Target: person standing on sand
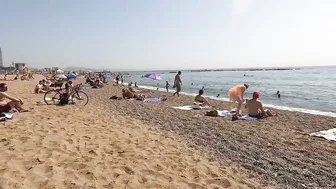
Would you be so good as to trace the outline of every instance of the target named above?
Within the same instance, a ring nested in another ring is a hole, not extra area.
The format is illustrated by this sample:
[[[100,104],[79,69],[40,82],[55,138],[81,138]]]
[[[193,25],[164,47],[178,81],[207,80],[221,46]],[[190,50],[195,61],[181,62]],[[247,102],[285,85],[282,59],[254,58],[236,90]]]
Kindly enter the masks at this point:
[[[246,90],[247,88],[248,90],[249,85],[245,84],[239,84],[241,85],[237,85],[230,89],[227,94],[229,98],[232,103],[231,105],[231,109],[233,109],[236,105],[236,103],[238,103],[236,111],[237,116],[239,113],[244,100],[244,94]]]
[[[169,92],[169,91],[170,83],[169,85],[168,81],[166,81],[166,91]]]
[[[176,87],[176,91],[173,95],[174,97],[176,93],[178,97],[179,95],[180,90],[181,92],[181,88],[182,82],[180,76],[181,75],[181,71],[178,71],[178,74],[175,76],[174,85]]]

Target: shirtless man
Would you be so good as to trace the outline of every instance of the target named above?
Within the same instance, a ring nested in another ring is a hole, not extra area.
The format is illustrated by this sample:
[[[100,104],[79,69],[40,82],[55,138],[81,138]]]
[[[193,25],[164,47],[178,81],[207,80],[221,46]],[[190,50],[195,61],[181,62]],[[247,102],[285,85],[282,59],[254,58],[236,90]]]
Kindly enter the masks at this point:
[[[275,116],[268,110],[264,110],[263,107],[262,102],[261,102],[257,99],[259,98],[259,94],[258,92],[254,92],[252,97],[253,97],[252,99],[248,100],[245,106],[245,109],[246,107],[248,111],[248,115],[255,118],[260,119],[268,117],[270,117]]]
[[[178,97],[179,95],[180,90],[181,92],[181,88],[182,82],[180,76],[181,75],[181,71],[178,71],[178,73],[175,77],[174,84],[176,88],[176,92],[172,95],[175,96],[177,94]]]
[[[199,90],[199,94],[195,97],[195,102],[199,102],[203,104],[200,105],[205,105],[212,106],[204,96],[203,97],[204,91],[203,90]]]
[[[237,102],[238,104],[236,111],[237,116],[239,113],[244,100],[244,94],[246,90],[249,86],[246,84],[240,84],[242,85],[238,85],[230,89],[227,94],[229,98],[232,103],[231,105],[231,109],[233,109],[236,105]]]
[[[6,83],[0,83],[0,112],[8,112],[15,108],[16,109],[20,112],[25,112],[29,111],[22,108],[23,103],[22,100],[11,96],[6,93],[6,92],[8,89],[8,87]],[[9,101],[5,100],[8,99]]]

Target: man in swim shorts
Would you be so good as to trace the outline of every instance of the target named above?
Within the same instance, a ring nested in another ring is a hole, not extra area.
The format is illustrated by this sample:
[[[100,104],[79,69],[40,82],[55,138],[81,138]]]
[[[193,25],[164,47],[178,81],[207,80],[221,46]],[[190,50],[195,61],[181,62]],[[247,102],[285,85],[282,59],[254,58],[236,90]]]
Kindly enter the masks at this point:
[[[179,95],[180,90],[181,92],[181,88],[182,82],[180,76],[181,75],[181,71],[178,71],[178,73],[175,77],[174,84],[176,88],[176,92],[172,95],[175,96],[177,94],[178,97]]]
[[[245,108],[247,108],[249,117],[253,117],[258,119],[267,118],[265,117],[270,117],[274,116],[268,109],[264,110],[263,108],[262,101],[261,103],[258,99],[260,95],[258,92],[254,92],[252,96],[252,99],[248,100],[245,106]]]
[[[244,98],[244,94],[246,90],[249,86],[250,85],[244,84],[240,84],[242,85],[238,85],[230,89],[227,94],[229,98],[232,103],[231,105],[231,109],[233,109],[236,105],[236,103],[238,103],[236,111],[237,116],[238,115],[240,111],[241,105],[243,104]]]

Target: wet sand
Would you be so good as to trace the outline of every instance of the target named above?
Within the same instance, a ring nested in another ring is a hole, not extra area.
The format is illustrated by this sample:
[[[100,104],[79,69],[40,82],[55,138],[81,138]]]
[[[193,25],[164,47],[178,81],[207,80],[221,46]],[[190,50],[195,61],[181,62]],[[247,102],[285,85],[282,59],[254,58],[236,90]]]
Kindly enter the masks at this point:
[[[105,100],[109,104],[111,112],[116,112],[120,115],[135,119],[154,128],[170,132],[185,139],[188,143],[190,147],[205,154],[211,159],[219,162],[222,166],[232,165],[244,168],[252,178],[258,179],[260,183],[275,185],[279,188],[303,189],[306,188],[336,188],[336,143],[319,138],[307,136],[309,133],[327,129],[335,128],[336,119],[334,118],[287,111],[272,110],[279,114],[277,117],[269,118],[258,121],[233,121],[229,118],[210,117],[204,116],[206,110],[198,110],[186,111],[173,109],[172,106],[192,105],[193,97],[188,96],[172,97],[173,94],[154,91],[148,94],[154,97],[160,97],[164,96],[167,100],[161,103],[147,103],[136,101],[124,100]],[[121,96],[121,88],[115,87],[104,88],[99,95],[106,95],[106,99],[110,96],[115,95]],[[226,102],[211,100],[210,102],[216,106],[219,110],[228,110],[229,104]]]
[[[60,106],[36,105],[36,102],[43,100],[43,94],[32,94],[33,88],[41,77],[35,75],[37,79],[30,81],[7,81],[9,89],[8,93],[23,99],[25,108],[31,108],[31,112],[25,113],[16,113],[13,120],[1,122],[0,155],[0,188],[181,188],[185,189],[192,188],[263,188],[267,185],[260,184],[242,169],[233,164],[229,165],[228,161],[232,155],[226,154],[217,155],[211,151],[204,153],[203,149],[210,150],[205,143],[211,143],[210,139],[201,143],[196,143],[198,138],[208,137],[208,133],[203,133],[203,128],[210,128],[210,124],[219,123],[224,120],[215,118],[207,125],[203,125],[203,119],[193,117],[192,112],[181,112],[168,108],[171,104],[183,102],[189,98],[183,97],[169,100],[163,104],[146,104],[139,102],[122,100],[118,101],[109,100],[108,97],[120,92],[121,88],[110,86],[100,89],[94,89],[84,90],[89,94],[90,100],[88,105],[84,107],[74,105]],[[223,161],[205,155],[212,153],[217,157],[221,157]],[[221,127],[215,126],[211,131],[216,132]],[[195,127],[199,130],[201,134],[195,134]],[[230,143],[243,143],[236,140]],[[219,130],[218,135],[222,135]],[[230,136],[226,139],[230,141]],[[226,149],[226,145],[221,145]]]

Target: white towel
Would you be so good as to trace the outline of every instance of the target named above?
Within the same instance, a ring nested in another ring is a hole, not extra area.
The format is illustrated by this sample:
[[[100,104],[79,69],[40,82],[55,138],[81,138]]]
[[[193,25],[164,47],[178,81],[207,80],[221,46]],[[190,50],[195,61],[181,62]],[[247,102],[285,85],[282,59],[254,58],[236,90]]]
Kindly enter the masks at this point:
[[[336,141],[336,128],[331,129],[312,133],[309,135],[312,136],[321,137],[331,141]]]
[[[12,119],[14,114],[12,113],[1,113],[5,116],[0,117],[0,121],[3,121],[8,119]]]
[[[188,110],[199,109],[197,108],[202,109],[208,109],[212,107],[206,106],[198,106],[192,105],[194,106],[183,106],[177,107],[173,106],[173,108],[183,110]]]
[[[218,114],[219,117],[232,116],[234,113],[229,112],[231,111],[225,110],[217,110]]]

